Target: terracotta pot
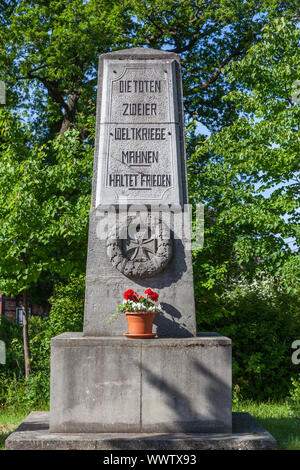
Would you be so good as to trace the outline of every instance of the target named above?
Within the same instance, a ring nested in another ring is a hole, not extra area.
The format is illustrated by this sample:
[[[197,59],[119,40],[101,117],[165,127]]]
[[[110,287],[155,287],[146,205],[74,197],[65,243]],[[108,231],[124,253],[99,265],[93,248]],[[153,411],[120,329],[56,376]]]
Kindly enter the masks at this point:
[[[157,312],[125,312],[128,323],[128,332],[124,335],[128,337],[143,338],[153,338],[157,335],[152,332],[152,328],[154,319]]]

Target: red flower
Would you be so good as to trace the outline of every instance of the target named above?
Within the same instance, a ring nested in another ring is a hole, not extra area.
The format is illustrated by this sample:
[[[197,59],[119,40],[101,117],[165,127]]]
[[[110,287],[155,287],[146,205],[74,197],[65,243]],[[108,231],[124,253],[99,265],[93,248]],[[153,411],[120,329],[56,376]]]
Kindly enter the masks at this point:
[[[159,297],[159,295],[155,292],[150,289],[149,287],[146,291],[145,289],[145,294],[147,294],[147,298],[155,302],[157,302]]]
[[[144,297],[142,296],[140,296],[139,299],[140,300],[144,299]]]
[[[125,300],[130,300],[136,302],[138,301],[138,298],[136,292],[131,289],[128,290],[124,292],[124,296]]]

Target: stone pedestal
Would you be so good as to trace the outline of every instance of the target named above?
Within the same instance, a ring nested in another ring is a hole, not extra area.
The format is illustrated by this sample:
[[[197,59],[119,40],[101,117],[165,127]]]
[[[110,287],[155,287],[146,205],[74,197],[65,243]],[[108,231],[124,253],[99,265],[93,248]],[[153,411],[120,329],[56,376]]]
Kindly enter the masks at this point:
[[[133,340],[122,337],[87,337],[79,333],[65,333],[52,340],[51,381],[50,432],[75,433],[105,433],[109,432],[122,433],[203,433],[230,433],[232,428],[231,393],[231,340],[214,333],[202,334],[197,337],[176,339]]]

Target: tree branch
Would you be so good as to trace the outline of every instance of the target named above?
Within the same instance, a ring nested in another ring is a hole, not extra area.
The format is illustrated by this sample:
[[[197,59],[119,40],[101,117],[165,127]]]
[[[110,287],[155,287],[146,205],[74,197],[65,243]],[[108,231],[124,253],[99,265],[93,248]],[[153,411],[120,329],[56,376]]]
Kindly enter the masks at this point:
[[[222,63],[220,63],[215,71],[211,76],[211,77],[201,84],[199,88],[203,90],[207,88],[213,83],[217,80],[222,71],[222,70],[225,66],[229,64],[229,63],[233,58],[238,56],[245,52],[246,50],[245,46],[241,46],[240,48],[237,48],[229,55],[227,57]]]

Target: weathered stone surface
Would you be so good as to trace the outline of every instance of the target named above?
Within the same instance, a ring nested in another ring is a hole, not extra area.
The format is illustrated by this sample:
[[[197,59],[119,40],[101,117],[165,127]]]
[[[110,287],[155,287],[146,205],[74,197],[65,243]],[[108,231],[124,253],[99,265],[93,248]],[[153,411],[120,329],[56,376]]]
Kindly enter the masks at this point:
[[[122,241],[103,234],[106,210],[110,214],[121,211],[117,204],[127,207],[143,204],[147,211],[152,203],[165,213],[181,213],[184,204],[188,204],[184,136],[180,59],[176,54],[142,48],[138,48],[101,55],[99,63],[97,114],[93,185],[89,232],[84,331],[85,336],[118,336],[124,332],[126,327],[125,319],[111,324],[107,320],[115,311],[124,291],[130,288],[141,293],[149,287],[159,293],[163,313],[156,316],[154,331],[161,337],[187,337],[196,335],[196,328],[191,250],[185,248],[190,234],[181,233],[172,241],[172,236],[162,242],[158,238],[156,248],[149,253],[149,261],[138,261],[123,253],[120,245]],[[158,175],[168,175],[164,181],[171,183],[167,186],[158,186]],[[109,180],[114,181],[118,174],[118,186],[110,185]],[[148,163],[138,161],[142,152]]]
[[[232,417],[233,427],[232,433],[222,434],[200,434],[176,433],[172,434],[160,433],[82,433],[70,434],[49,432],[49,412],[32,412],[26,419],[6,440],[6,450],[135,450],[223,450],[272,450],[277,448],[276,439],[260,425],[247,413],[233,413]]]
[[[125,432],[136,431],[140,420],[140,412],[138,404],[140,399],[140,387],[139,348],[126,347],[126,341],[115,342],[82,340],[82,334],[66,333],[52,340],[51,355],[51,382],[50,423],[51,430],[59,432],[95,432],[118,431]]]
[[[142,351],[142,420],[144,432],[160,432],[164,430],[168,432],[231,432],[232,425],[231,421],[232,417],[231,348],[230,342],[223,344],[218,341],[220,337],[216,336],[210,336],[202,338],[198,337],[196,341],[192,340],[187,340],[184,346],[179,343],[170,344],[166,347],[161,347],[159,342],[144,345]]]
[[[50,426],[52,432],[231,432],[231,340],[215,334],[203,334],[199,337],[175,339],[135,340],[122,337],[87,337],[79,333],[66,333],[52,339]]]

